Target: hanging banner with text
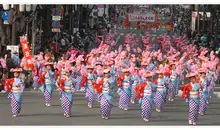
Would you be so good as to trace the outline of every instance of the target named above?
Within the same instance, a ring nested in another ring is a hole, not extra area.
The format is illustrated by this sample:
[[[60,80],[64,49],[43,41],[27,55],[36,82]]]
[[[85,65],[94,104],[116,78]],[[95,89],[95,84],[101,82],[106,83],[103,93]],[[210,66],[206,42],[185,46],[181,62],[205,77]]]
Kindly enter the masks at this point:
[[[132,13],[134,14],[130,13],[129,13],[128,17],[129,15],[129,21],[138,21],[151,22],[151,23],[155,22],[155,14],[150,13],[142,14]]]
[[[27,69],[31,69],[33,66],[32,60],[32,56],[30,48],[27,40],[27,36],[25,35],[26,36],[21,36],[20,39],[21,46],[23,54],[26,59],[26,63],[25,66]]]

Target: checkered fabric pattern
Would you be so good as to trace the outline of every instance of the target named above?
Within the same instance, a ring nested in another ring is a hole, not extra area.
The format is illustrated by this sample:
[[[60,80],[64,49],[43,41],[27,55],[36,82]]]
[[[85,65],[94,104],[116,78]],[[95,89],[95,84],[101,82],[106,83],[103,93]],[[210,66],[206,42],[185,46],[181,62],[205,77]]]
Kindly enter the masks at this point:
[[[211,80],[209,86],[208,84],[208,89],[209,97],[213,97],[215,85],[216,84],[212,81]]]
[[[136,99],[136,92],[135,87],[132,87],[131,96],[131,101],[135,101]]]
[[[205,113],[206,112],[206,108],[207,106],[205,98],[202,96],[201,95],[199,107],[199,112],[201,113]]]
[[[165,105],[167,101],[167,96],[168,98],[167,93],[165,93],[164,100],[164,105]]]
[[[129,106],[130,98],[123,89],[122,91],[121,89],[119,100],[119,108],[122,109],[126,109],[127,108],[128,110]]]
[[[111,117],[110,116],[111,110],[113,106],[114,105],[110,104],[104,95],[101,96],[100,105],[100,111],[102,115],[103,116],[107,118]]]
[[[51,104],[51,102],[52,94],[51,96],[49,92],[46,88],[44,94],[45,103],[47,104]]]
[[[142,118],[145,119],[149,120],[151,116],[152,112],[152,105],[148,99],[146,98],[148,97],[143,97],[141,106],[142,108]]]
[[[11,102],[12,114],[17,116],[20,112],[21,109],[20,104],[22,104],[18,102],[13,94],[11,96]]]
[[[39,88],[38,80],[39,78],[40,77],[37,76],[33,77],[33,79],[34,83],[33,81],[33,87],[35,88]]]
[[[10,92],[8,94],[8,99],[11,99],[13,94]]]
[[[157,91],[154,99],[155,104],[156,108],[157,108],[162,111],[163,111],[163,108],[165,104],[165,97],[163,97],[161,92]]]
[[[195,99],[190,98],[189,105],[189,120],[194,121],[192,122],[196,122],[198,118],[199,107],[199,103],[198,105],[194,100]]]
[[[95,95],[96,97],[96,101],[99,102],[100,102],[101,98],[101,94],[97,93]]]
[[[80,89],[80,85],[82,77],[83,76],[78,75],[76,78],[76,82],[77,80],[76,85],[75,87],[77,91]]]
[[[92,93],[88,88],[86,92],[86,96],[88,103],[90,103],[93,107],[96,97],[96,95]]]
[[[175,98],[176,90],[173,85],[174,84],[170,83],[169,84],[168,94],[170,99],[174,99]]]
[[[178,95],[180,85],[178,83],[177,86],[175,89],[175,95]]]
[[[69,101],[69,100],[65,94],[63,92],[62,94],[61,98],[62,96],[61,101],[61,106],[64,113],[69,115],[71,112],[72,101]]]

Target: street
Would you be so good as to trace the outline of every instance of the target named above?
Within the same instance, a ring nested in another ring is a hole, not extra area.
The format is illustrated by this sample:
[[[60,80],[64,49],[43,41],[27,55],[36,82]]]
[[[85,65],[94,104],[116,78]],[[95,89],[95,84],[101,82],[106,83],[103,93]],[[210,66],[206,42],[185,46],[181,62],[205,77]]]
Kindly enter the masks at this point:
[[[72,108],[72,116],[69,118],[65,118],[63,115],[58,94],[57,92],[54,92],[52,100],[52,107],[47,107],[45,106],[42,94],[39,92],[29,91],[25,91],[23,98],[23,103],[20,117],[12,118],[11,111],[10,101],[11,100],[7,99],[7,94],[0,94],[0,109],[1,107],[0,116],[0,125],[188,125],[187,117],[188,115],[188,106],[182,98],[177,97],[175,103],[168,102],[165,106],[164,112],[158,114],[155,110],[155,107],[153,107],[152,117],[149,123],[144,122],[141,117],[141,114],[139,104],[131,105],[129,111],[123,111],[118,108],[118,97],[115,93],[114,100],[114,106],[109,120],[104,120],[101,118],[99,105],[96,101],[94,108],[88,109],[86,101],[83,94],[80,92],[75,93],[74,102]],[[219,109],[220,107],[220,103],[219,99],[215,97],[208,106],[206,116],[200,116],[197,125],[220,125],[220,121],[219,119],[220,113]]]
[[[45,106],[43,95],[41,92],[32,90],[26,89],[24,93],[21,112],[19,117],[15,118],[12,117],[10,101],[7,97],[7,93],[0,93],[0,125],[40,125],[38,126],[47,125],[147,125],[188,125],[188,105],[184,100],[180,98],[181,94],[179,94],[174,102],[167,102],[165,106],[164,111],[161,113],[156,112],[154,105],[151,119],[149,123],[142,121],[141,114],[140,106],[137,101],[136,104],[131,104],[129,110],[127,111],[120,110],[118,107],[118,96],[115,91],[114,100],[114,106],[112,109],[111,115],[109,120],[102,120],[100,112],[100,107],[98,102],[96,102],[94,108],[90,109],[87,106],[87,102],[83,93],[81,92],[75,92],[74,99],[72,107],[72,114],[70,118],[64,118],[59,97],[58,92],[53,93],[52,103],[50,107]],[[199,116],[199,121],[198,119],[197,125],[220,125],[220,119],[219,121],[220,113],[220,85],[216,85],[217,90],[213,98],[207,108],[207,113],[203,116]],[[119,29],[117,25],[117,32],[119,33],[120,37],[115,48],[118,48],[119,46],[124,44],[125,35],[130,32],[135,33],[140,39],[142,31],[145,33],[146,31],[136,29],[135,23],[132,23],[132,29]],[[166,28],[161,28],[155,33],[156,37],[165,32],[166,32]],[[159,18],[164,21],[169,21],[169,17],[165,18]],[[95,47],[95,43],[89,46],[90,50]],[[152,34],[154,30],[147,30]],[[140,41],[139,44],[140,47]]]

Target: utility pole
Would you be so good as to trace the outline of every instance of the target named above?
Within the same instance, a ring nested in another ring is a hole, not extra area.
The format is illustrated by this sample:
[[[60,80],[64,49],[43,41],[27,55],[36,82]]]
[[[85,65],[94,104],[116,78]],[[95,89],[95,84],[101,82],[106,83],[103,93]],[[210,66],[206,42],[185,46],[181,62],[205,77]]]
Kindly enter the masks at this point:
[[[211,31],[212,35],[214,31],[213,28],[214,23],[213,25],[214,22],[214,19],[216,15],[216,12],[212,6],[210,6],[211,10],[211,18],[210,23]]]
[[[72,10],[71,14],[72,12],[72,34],[76,33],[75,32],[75,20],[74,22],[75,18],[75,11],[76,13],[75,5],[70,5],[73,6]]]
[[[89,14],[88,10],[89,12],[89,5],[86,5],[86,17],[85,15],[86,19],[85,24],[85,29],[89,28],[88,27],[89,17],[88,12]]]
[[[32,50],[32,54],[33,56],[35,54],[34,50],[35,52],[35,41],[36,37],[35,28],[35,22],[37,13],[35,11],[35,14],[33,15],[35,15],[33,20],[32,21],[32,42],[31,46]]]
[[[106,15],[105,8],[106,10],[106,5],[104,3],[104,14],[103,15],[105,19]]]
[[[80,17],[80,12],[81,10],[80,5],[77,5],[78,16],[77,19],[77,24],[78,30],[76,31],[79,31],[80,25],[80,20],[81,22]]]
[[[204,34],[205,28],[205,24],[206,16],[206,12],[205,5],[203,5],[203,24],[202,29]]]
[[[30,24],[26,23],[26,31],[27,37],[29,33],[28,32],[28,28],[29,30],[28,25]]]
[[[197,25],[198,35],[200,32],[200,24],[199,26],[200,19],[199,10],[200,6],[198,4],[197,9]]]
[[[13,21],[12,26],[12,41],[11,45],[16,45],[16,21],[17,20]],[[14,5],[14,8],[17,13],[19,9],[18,10],[18,5]],[[16,15],[17,15],[17,14],[16,13]]]
[[[72,5],[70,5],[68,6],[69,20],[69,28],[72,32]]]
[[[0,39],[1,37],[0,46],[0,50],[1,52],[1,48],[4,44],[5,45],[6,38],[5,34],[5,30],[3,28],[3,23],[1,19],[0,22]],[[2,17],[1,18],[2,14],[0,13],[0,20]]]
[[[217,41],[219,32],[219,22],[220,16],[219,18],[220,14],[220,7],[218,4],[216,8],[216,12],[215,23],[217,24],[214,25],[215,37],[215,43]]]

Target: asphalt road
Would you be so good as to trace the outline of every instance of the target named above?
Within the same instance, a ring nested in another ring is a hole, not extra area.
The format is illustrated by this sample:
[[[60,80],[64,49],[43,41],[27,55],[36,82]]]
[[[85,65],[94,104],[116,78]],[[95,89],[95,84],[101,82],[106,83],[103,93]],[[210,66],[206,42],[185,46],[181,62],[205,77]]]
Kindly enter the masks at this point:
[[[141,119],[140,104],[135,104],[130,106],[130,110],[126,111],[123,111],[118,108],[118,97],[119,96],[115,95],[114,100],[114,106],[109,120],[105,120],[101,119],[100,110],[99,104],[96,101],[94,108],[90,109],[87,108],[87,104],[83,94],[80,92],[75,93],[74,102],[72,108],[72,116],[69,118],[65,118],[63,115],[58,94],[56,91],[53,95],[52,104],[51,108],[45,106],[42,94],[40,92],[26,91],[23,98],[23,105],[20,117],[12,118],[10,103],[10,100],[8,99],[6,94],[0,94],[0,125],[188,125],[187,117],[188,115],[188,105],[181,99],[177,96],[175,103],[168,102],[165,107],[164,112],[158,114],[155,110],[154,106],[151,120],[148,124]],[[219,99],[215,97],[208,106],[208,110],[205,116],[200,116],[197,125],[220,125],[220,121],[219,119],[220,113],[219,109],[220,107],[220,103]]]
[[[21,116],[16,118],[12,118],[10,103],[10,99],[7,99],[7,94],[0,93],[0,125],[188,125],[188,106],[185,101],[177,97],[174,103],[168,102],[165,107],[164,112],[158,114],[155,110],[154,106],[151,120],[149,123],[144,122],[141,117],[140,107],[139,104],[131,105],[130,110],[126,111],[123,111],[118,108],[118,97],[119,96],[115,95],[114,100],[114,106],[112,110],[111,116],[109,120],[105,120],[101,119],[100,110],[99,104],[96,101],[94,109],[88,109],[86,101],[83,94],[80,92],[75,93],[74,102],[72,108],[72,117],[68,118],[63,117],[62,109],[61,109],[59,97],[57,92],[53,93],[52,106],[48,107],[45,106],[42,94],[40,92],[30,91],[28,90],[24,92],[23,102],[23,106],[21,112]],[[219,102],[220,94],[216,92],[216,95],[208,106],[207,112],[205,116],[200,116],[197,125],[220,125],[220,119],[219,121],[220,113],[219,109],[220,107],[220,100]],[[115,48],[124,43],[124,38],[125,34],[131,31],[140,35],[141,30],[135,30],[135,23],[132,23],[132,29],[117,29],[121,36]],[[158,35],[167,31],[163,27],[155,34]],[[91,45],[90,47],[92,48],[95,46]]]
[[[155,34],[154,30],[150,29],[146,30],[147,29],[141,29],[137,30],[136,27],[136,22],[131,22],[131,28],[127,29],[126,30],[123,26],[117,25],[116,24],[116,29],[119,34],[120,34],[120,38],[117,43],[115,47],[116,48],[120,47],[119,46],[124,44],[125,35],[128,33],[136,34],[136,37],[137,35],[140,40],[142,39],[140,39],[141,37],[141,32],[145,32],[144,33],[147,31],[156,36],[158,36],[167,32],[167,31],[166,27],[163,26],[159,27],[159,29]],[[166,22],[170,21],[171,17],[166,17],[158,16],[160,20],[160,21],[165,22]],[[96,47],[95,42],[94,44],[90,44],[89,49],[90,51],[91,49]],[[114,28],[112,28],[112,33],[114,33],[113,30],[114,32]],[[141,47],[140,42],[138,43],[139,45],[139,47]],[[104,36],[106,36],[106,32],[105,31]],[[169,34],[170,36],[172,35],[170,34]],[[118,36],[117,34],[116,38]]]

